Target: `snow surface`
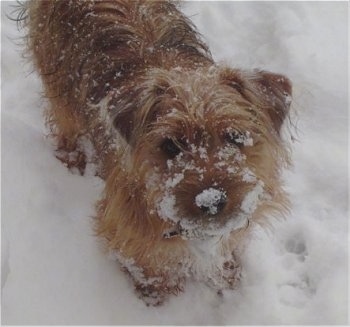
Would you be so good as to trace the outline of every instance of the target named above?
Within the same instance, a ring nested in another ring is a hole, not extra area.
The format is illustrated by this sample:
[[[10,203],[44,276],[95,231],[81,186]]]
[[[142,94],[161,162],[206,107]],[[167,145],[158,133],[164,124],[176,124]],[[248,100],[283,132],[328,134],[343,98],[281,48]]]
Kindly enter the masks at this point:
[[[184,10],[193,20],[207,41],[216,60],[223,60],[234,66],[246,68],[258,67],[286,74],[294,83],[293,105],[297,113],[293,120],[297,127],[297,140],[293,145],[294,169],[285,173],[286,187],[291,195],[293,210],[286,220],[273,223],[273,233],[256,229],[242,259],[244,279],[237,291],[225,291],[222,298],[201,283],[188,282],[185,293],[171,299],[161,307],[147,307],[135,296],[131,282],[112,259],[103,253],[91,230],[91,218],[94,213],[94,205],[104,185],[97,177],[72,174],[54,157],[52,144],[45,136],[42,114],[44,103],[40,100],[41,84],[35,73],[31,73],[31,66],[21,59],[19,43],[21,34],[16,30],[16,24],[6,19],[5,14],[12,11],[8,3],[2,2],[2,85],[1,112],[2,244],[2,324],[84,324],[116,324],[224,325],[249,324],[346,324],[348,320],[348,97],[347,2],[192,2],[185,5]]]

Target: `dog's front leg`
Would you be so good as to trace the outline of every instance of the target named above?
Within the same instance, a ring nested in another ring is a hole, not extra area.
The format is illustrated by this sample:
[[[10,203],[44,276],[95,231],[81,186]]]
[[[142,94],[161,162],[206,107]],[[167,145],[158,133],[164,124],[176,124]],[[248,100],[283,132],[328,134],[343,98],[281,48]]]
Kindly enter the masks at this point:
[[[148,307],[149,305],[156,306],[161,305],[167,298],[171,294],[176,295],[183,290],[184,285],[184,281],[181,279],[177,279],[170,282],[169,277],[150,277],[148,278],[144,278],[141,281],[134,278],[135,289],[139,296],[145,303]]]
[[[235,260],[234,259],[232,260],[226,261],[223,266],[223,274],[222,276],[225,283],[225,288],[233,289],[236,288],[237,284],[241,278],[241,267],[239,263]]]
[[[158,269],[155,271],[148,267],[146,268],[138,265],[134,262],[135,263],[126,265],[122,263],[124,270],[128,272],[132,279],[134,283],[135,289],[139,296],[145,303],[148,307],[149,305],[156,306],[161,305],[166,300],[169,295],[176,295],[184,289],[184,278],[179,277],[177,273],[172,275],[169,271],[163,271]]]

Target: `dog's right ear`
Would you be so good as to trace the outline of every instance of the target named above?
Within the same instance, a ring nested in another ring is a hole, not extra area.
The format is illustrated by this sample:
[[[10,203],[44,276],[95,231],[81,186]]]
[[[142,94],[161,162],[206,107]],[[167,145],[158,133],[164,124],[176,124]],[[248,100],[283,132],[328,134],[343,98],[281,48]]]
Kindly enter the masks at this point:
[[[136,99],[136,94],[131,95],[126,92],[117,95],[113,93],[109,94],[108,109],[108,113],[111,118],[113,127],[125,140],[129,145],[132,140],[132,137],[135,126],[135,104],[132,102],[130,102],[130,99]]]
[[[121,94],[115,97],[113,95],[109,105],[109,111],[112,117],[113,126],[126,141],[129,145],[133,143],[132,139],[134,134],[140,133],[142,128],[146,128],[157,119],[157,115],[159,103],[159,98],[163,98],[165,94],[167,94],[171,91],[167,91],[168,85],[154,87],[151,92],[147,92],[141,88],[136,90],[129,90],[129,92]],[[138,113],[137,114],[138,108],[141,104],[139,101],[147,103],[144,107],[148,110],[142,110],[142,114]],[[138,101],[135,99],[143,99]]]
[[[128,143],[130,143],[131,135],[133,128],[133,123],[132,112],[120,112],[122,113],[116,115],[113,119],[113,125],[114,127]]]

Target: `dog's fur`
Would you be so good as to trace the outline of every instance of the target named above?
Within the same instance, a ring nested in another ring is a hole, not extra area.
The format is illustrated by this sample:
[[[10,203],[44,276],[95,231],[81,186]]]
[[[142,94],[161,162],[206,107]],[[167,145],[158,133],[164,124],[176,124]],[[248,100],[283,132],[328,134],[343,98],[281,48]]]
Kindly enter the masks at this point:
[[[208,49],[190,21],[178,10],[178,6],[170,1],[91,0],[31,1],[26,4],[24,19],[28,27],[28,46],[36,68],[42,77],[45,94],[50,104],[46,112],[47,122],[57,143],[57,155],[69,168],[77,167],[82,174],[87,163],[95,165],[97,173],[106,183],[102,199],[97,203],[96,231],[106,242],[107,246],[133,278],[136,288],[148,303],[160,304],[168,293],[177,293],[183,289],[185,278],[190,277],[207,282],[218,290],[235,287],[240,275],[239,253],[253,222],[264,224],[267,216],[284,213],[288,206],[288,201],[280,182],[280,169],[289,164],[289,155],[280,134],[282,124],[288,115],[292,84],[283,76],[263,71],[246,71],[218,65],[214,62]]]

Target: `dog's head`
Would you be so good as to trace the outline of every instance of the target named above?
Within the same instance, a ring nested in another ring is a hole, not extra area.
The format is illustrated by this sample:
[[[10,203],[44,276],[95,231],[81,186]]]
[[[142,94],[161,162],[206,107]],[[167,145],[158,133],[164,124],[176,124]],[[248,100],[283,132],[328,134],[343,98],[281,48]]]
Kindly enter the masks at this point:
[[[201,237],[220,234],[246,226],[258,208],[264,204],[273,203],[281,192],[278,179],[281,166],[288,161],[288,155],[283,145],[280,134],[282,123],[288,115],[291,96],[291,84],[286,77],[262,71],[249,72],[213,66],[192,71],[154,69],[149,71],[137,85],[135,83],[113,95],[110,106],[115,129],[124,137],[128,148],[129,159],[125,166],[144,186],[143,200],[146,205],[145,214],[154,215],[171,223],[174,227],[164,232],[164,236]]]

